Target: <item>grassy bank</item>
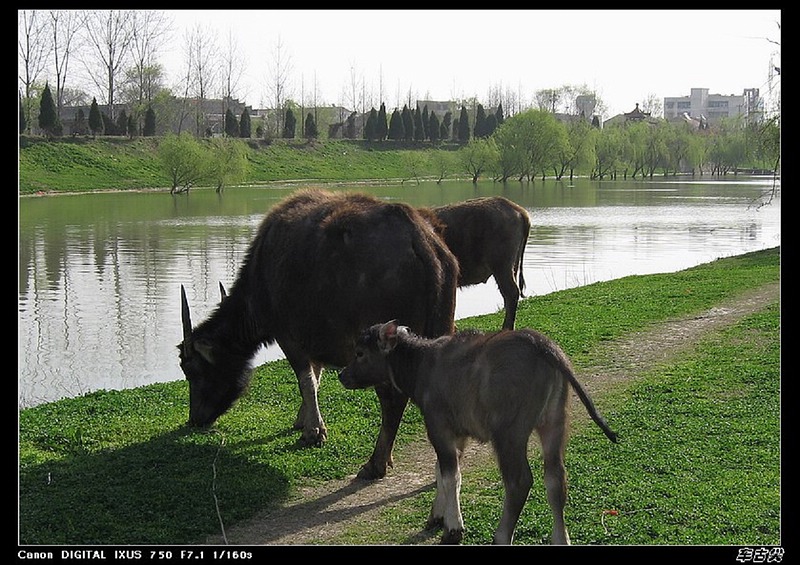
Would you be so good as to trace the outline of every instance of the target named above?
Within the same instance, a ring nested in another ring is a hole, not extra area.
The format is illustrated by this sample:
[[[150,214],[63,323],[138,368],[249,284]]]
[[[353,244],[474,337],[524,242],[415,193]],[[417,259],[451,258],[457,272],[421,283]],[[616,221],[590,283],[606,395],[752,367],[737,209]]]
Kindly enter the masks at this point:
[[[221,519],[228,527],[288,498],[299,485],[354,474],[371,453],[380,416],[373,391],[345,391],[330,372],[325,373],[319,395],[330,436],[325,446],[315,450],[296,446],[298,434],[290,429],[299,404],[296,380],[284,360],[258,367],[248,394],[208,432],[187,431],[188,391],[183,380],[131,390],[100,392],[22,410],[19,415],[20,542],[26,544],[184,544],[201,542],[219,530]],[[776,304],[641,380],[595,397],[596,404],[625,441],[617,447],[599,439],[593,424],[576,422],[568,460],[572,484],[567,518],[575,544],[704,544],[763,545],[780,543],[780,421],[779,310]],[[628,277],[523,300],[518,315],[518,325],[538,328],[557,340],[580,368],[596,362],[594,347],[670,318],[702,312],[727,299],[780,278],[780,248],[720,260],[676,273]],[[482,543],[489,538],[499,513],[500,480],[489,470],[475,483],[464,487],[470,510],[466,543]],[[541,493],[532,495],[516,542],[538,544],[547,536],[549,516]],[[399,445],[425,437],[418,411],[409,408],[400,431]],[[423,523],[432,494],[425,491],[399,519]],[[459,327],[499,328],[502,313],[459,320]],[[616,508],[620,513],[599,525],[598,511]],[[383,538],[369,543],[398,543],[387,529]]]
[[[399,144],[392,142],[369,144],[362,141],[330,140],[316,142],[276,140],[270,144],[254,141],[247,143],[248,171],[245,184],[295,181],[299,179],[331,182],[377,180],[387,181],[412,179],[416,177],[437,178],[444,174],[450,178],[463,174],[458,167],[455,146],[443,145],[438,149],[420,148],[412,144]],[[40,138],[21,138],[19,157],[19,193],[23,195],[41,192],[70,192],[94,190],[168,189],[170,180],[160,167],[157,152],[158,139],[152,138],[130,139],[118,138],[73,138],[50,142]]]

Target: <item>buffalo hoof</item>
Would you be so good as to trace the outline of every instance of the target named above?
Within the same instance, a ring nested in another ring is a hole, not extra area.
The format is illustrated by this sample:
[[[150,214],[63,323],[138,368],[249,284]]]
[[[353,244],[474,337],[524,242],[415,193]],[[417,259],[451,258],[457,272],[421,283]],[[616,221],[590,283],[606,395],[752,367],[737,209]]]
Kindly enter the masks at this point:
[[[452,530],[446,530],[442,537],[441,542],[442,545],[456,545],[461,543],[463,536],[463,530],[459,529]]]
[[[316,447],[321,447],[325,442],[327,438],[327,429],[323,427],[321,428],[314,428],[310,430],[304,430],[300,439],[300,443],[305,446]]]
[[[386,477],[388,466],[385,464],[382,465],[369,461],[363,465],[357,474],[357,478],[364,480],[376,480]]]

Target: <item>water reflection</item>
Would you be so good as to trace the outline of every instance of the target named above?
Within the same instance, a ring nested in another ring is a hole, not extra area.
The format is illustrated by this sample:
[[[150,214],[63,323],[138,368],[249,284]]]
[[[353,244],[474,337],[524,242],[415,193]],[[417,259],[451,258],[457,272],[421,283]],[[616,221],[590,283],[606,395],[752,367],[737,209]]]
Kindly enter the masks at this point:
[[[196,322],[204,318],[219,301],[218,281],[228,285],[234,280],[245,251],[265,211],[291,191],[286,188],[236,188],[219,195],[212,191],[197,191],[174,197],[164,192],[78,195],[20,199],[18,369],[20,407],[103,388],[116,389],[181,378],[175,345],[180,341],[179,287],[185,284]],[[402,200],[417,206],[433,206],[481,195],[501,194],[528,208],[533,223],[523,263],[529,296],[628,275],[674,271],[721,257],[780,245],[780,197],[759,210],[752,203],[770,187],[767,180],[738,179],[722,181],[706,180],[697,182],[625,181],[594,183],[584,180],[509,185],[452,183],[360,188],[383,198]],[[488,283],[459,291],[457,313],[458,318],[500,309],[503,302],[492,280]],[[278,357],[279,349],[262,352],[255,362]]]

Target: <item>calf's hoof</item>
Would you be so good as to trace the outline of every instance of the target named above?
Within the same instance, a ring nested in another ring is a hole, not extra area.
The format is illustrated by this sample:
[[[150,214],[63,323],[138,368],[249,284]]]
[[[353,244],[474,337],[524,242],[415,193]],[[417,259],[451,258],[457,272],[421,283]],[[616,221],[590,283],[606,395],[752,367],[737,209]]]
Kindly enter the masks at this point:
[[[456,545],[461,543],[463,536],[463,529],[455,529],[453,530],[445,530],[445,531],[441,539],[441,545]]]
[[[425,528],[429,530],[434,530],[443,527],[443,517],[438,517],[430,516],[426,522]]]

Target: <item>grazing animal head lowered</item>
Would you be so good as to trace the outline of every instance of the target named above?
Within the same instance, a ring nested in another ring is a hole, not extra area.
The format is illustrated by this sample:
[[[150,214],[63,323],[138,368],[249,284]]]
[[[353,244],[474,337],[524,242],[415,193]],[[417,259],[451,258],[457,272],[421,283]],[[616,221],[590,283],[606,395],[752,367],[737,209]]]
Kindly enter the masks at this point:
[[[427,525],[444,525],[442,543],[460,543],[464,526],[458,501],[461,479],[459,459],[468,438],[492,443],[503,478],[505,497],[502,517],[493,537],[494,543],[511,544],[516,525],[532,484],[532,476],[527,457],[528,439],[535,429],[541,441],[545,470],[544,482],[553,517],[552,543],[569,544],[569,537],[564,521],[567,486],[564,461],[567,433],[567,414],[570,387],[575,391],[594,421],[611,441],[616,442],[617,437],[596,409],[587,392],[577,380],[568,358],[556,343],[541,333],[528,329],[491,333],[467,332],[431,339],[416,336],[394,321],[374,325],[363,333],[356,342],[354,360],[340,372],[339,379],[346,388],[363,388],[387,382],[409,396],[422,412],[429,439],[437,455],[437,492]]]
[[[353,357],[353,342],[365,326],[396,317],[424,336],[436,336],[453,332],[458,266],[456,259],[429,223],[416,209],[404,203],[383,201],[365,193],[309,189],[296,191],[269,210],[248,248],[234,283],[208,318],[193,327],[183,286],[181,300],[183,340],[179,346],[181,367],[190,385],[189,424],[199,426],[210,425],[234,403],[247,388],[251,373],[250,362],[262,345],[277,343],[297,377],[301,398],[293,427],[301,431],[300,444],[320,446],[327,440],[327,428],[320,412],[318,393],[323,366],[342,367]],[[361,479],[382,478],[392,464],[392,449],[408,398],[388,385],[376,385],[381,408],[381,424],[373,453],[358,473]]]

